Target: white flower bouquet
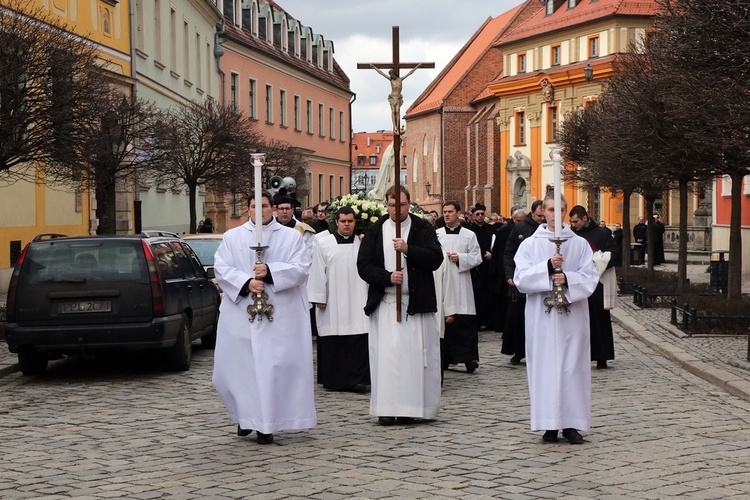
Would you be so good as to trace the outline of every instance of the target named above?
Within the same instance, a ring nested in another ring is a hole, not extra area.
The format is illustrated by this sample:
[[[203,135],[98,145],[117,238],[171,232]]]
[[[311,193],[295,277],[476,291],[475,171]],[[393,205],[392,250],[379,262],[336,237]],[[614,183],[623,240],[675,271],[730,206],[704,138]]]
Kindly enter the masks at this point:
[[[336,213],[342,206],[348,206],[352,208],[355,216],[355,234],[364,234],[371,225],[379,220],[380,217],[387,214],[387,208],[378,202],[370,200],[362,194],[349,194],[335,199],[327,208],[327,218],[329,225],[329,229],[332,233],[336,231],[336,225],[335,223]]]

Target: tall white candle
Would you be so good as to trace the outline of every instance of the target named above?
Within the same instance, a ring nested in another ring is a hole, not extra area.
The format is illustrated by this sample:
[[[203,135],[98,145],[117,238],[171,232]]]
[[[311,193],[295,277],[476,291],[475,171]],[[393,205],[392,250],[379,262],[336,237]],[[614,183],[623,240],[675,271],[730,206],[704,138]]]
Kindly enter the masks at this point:
[[[255,210],[255,224],[256,242],[259,247],[262,243],[262,230],[263,226],[262,211],[262,207],[263,203],[262,198],[262,168],[265,155],[262,153],[252,154],[254,170],[254,188]]]
[[[555,217],[555,225],[554,229],[555,233],[555,238],[560,238],[562,231],[562,220],[564,215],[561,210],[561,191],[562,187],[561,174],[561,161],[562,157],[561,152],[558,148],[553,148],[550,153],[550,156],[553,162],[554,195]]]

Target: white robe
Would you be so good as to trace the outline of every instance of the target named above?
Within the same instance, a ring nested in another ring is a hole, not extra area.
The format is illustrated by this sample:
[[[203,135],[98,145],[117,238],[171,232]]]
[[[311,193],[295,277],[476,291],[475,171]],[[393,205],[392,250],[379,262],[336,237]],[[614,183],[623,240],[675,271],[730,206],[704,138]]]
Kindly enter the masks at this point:
[[[434,314],[405,314],[409,300],[408,269],[403,265],[404,281],[402,288],[402,322],[396,322],[396,287],[387,287],[385,295],[378,307],[370,316],[369,344],[370,348],[371,400],[370,414],[374,416],[396,416],[432,419],[438,415],[440,401],[440,352],[438,328]],[[383,245],[385,270],[396,271],[396,261],[392,241],[395,236],[395,223],[389,218],[383,225]],[[408,216],[401,226],[401,238],[407,240],[412,224]]]
[[[458,234],[448,234],[443,226],[435,231],[444,253],[459,253],[458,264],[451,261],[446,255],[440,267],[435,272],[436,293],[438,298],[437,322],[440,327],[440,337],[444,338],[445,326],[444,317],[457,314],[466,315],[476,315],[475,301],[470,270],[482,263],[482,257],[481,250],[474,232],[464,228],[460,229]]]
[[[555,235],[542,223],[533,235],[522,242],[514,258],[516,265],[514,280],[520,292],[527,294],[525,314],[526,320],[526,359],[531,408],[531,431],[571,428],[589,431],[591,414],[591,379],[588,298],[594,291],[599,281],[599,276],[593,262],[593,254],[588,242],[564,226],[562,237],[568,239],[561,245],[562,267],[568,283],[566,297],[570,304],[570,313],[559,314],[555,306],[548,314],[543,300],[551,295],[552,281],[548,271],[548,260],[555,254],[555,244],[548,240]]]
[[[264,285],[270,302],[274,307],[273,322],[265,318],[250,322],[246,307],[252,303],[252,294],[242,298],[239,293],[244,284],[252,277],[256,254],[250,247],[256,245],[255,226],[251,220],[243,225],[226,232],[215,257],[215,271],[218,282],[224,294],[221,302],[214,362],[213,384],[227,408],[232,421],[244,428],[269,433],[285,429],[299,429],[315,427],[317,421],[314,398],[312,343],[306,285],[310,262],[308,250],[299,233],[274,221],[263,228],[263,244],[268,246],[262,260],[268,265],[273,281]]]
[[[326,304],[325,310],[315,307],[316,321],[319,337],[364,334],[369,330],[369,320],[363,311],[367,300],[367,283],[358,276],[356,263],[360,244],[359,236],[354,235],[350,237],[354,240],[351,244],[339,244],[334,234],[329,233],[318,239],[307,287],[309,302]]]

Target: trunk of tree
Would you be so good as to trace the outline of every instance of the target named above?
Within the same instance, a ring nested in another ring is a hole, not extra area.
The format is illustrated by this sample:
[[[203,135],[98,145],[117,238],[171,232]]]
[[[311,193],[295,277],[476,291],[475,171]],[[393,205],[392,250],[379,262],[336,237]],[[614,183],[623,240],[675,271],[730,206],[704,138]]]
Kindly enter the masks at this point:
[[[630,200],[632,195],[632,191],[627,190],[623,192],[623,218],[622,227],[623,231],[622,246],[622,267],[626,270],[630,268],[631,258],[631,247],[630,245],[632,232],[632,228],[630,218]]]
[[[97,204],[96,215],[98,220],[98,224],[96,234],[116,234],[116,186],[114,181],[104,183],[98,182],[95,191]]]
[[[742,291],[741,286],[742,255],[741,214],[742,191],[744,174],[734,171],[731,175],[732,184],[731,189],[731,208],[729,250],[728,279],[728,300],[737,300],[741,298]]]
[[[197,194],[197,182],[189,182],[187,183],[189,194],[189,206],[190,204],[189,213],[190,219],[189,226],[189,230],[190,234],[196,234],[197,222],[196,204]]]
[[[680,203],[679,218],[678,262],[677,269],[677,288],[679,292],[686,292],[689,283],[687,277],[687,253],[688,233],[687,228],[688,206],[688,179],[679,178],[679,199]]]

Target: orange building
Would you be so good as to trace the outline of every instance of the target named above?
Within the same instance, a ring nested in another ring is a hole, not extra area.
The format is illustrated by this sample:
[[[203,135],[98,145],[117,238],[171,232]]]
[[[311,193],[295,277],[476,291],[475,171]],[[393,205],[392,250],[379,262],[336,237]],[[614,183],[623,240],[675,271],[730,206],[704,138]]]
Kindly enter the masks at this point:
[[[351,145],[351,156],[353,160],[351,180],[351,193],[366,193],[373,189],[386,151],[393,140],[394,135],[392,131],[379,130],[375,132],[359,132],[353,134]],[[407,136],[401,135],[401,154],[400,163],[401,173],[400,182],[405,186],[407,182],[407,147]]]

